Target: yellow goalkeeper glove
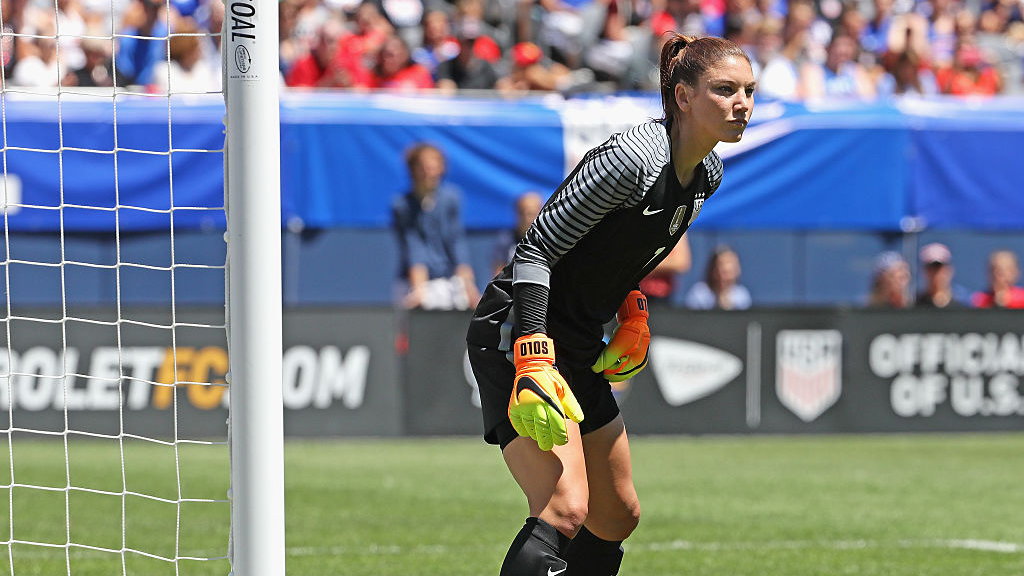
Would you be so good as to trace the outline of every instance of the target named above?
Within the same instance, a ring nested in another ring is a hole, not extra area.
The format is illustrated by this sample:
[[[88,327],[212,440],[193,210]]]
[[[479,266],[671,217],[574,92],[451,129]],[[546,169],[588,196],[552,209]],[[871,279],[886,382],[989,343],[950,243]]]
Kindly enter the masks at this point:
[[[638,290],[632,290],[616,314],[619,324],[609,342],[592,367],[593,372],[603,372],[609,382],[621,382],[634,376],[646,367],[650,340],[650,332],[647,321],[649,316],[646,297]]]
[[[515,377],[508,410],[509,419],[517,433],[534,439],[540,449],[547,451],[555,445],[565,445],[568,439],[565,417],[577,422],[583,421],[583,412],[567,383],[554,366],[555,353],[553,341],[544,334],[537,333],[523,336],[516,340],[514,353]]]

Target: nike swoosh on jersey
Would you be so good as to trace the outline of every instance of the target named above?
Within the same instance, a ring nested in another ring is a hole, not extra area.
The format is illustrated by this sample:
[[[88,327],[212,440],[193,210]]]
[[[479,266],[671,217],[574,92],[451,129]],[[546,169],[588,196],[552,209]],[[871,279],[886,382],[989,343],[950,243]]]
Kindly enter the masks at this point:
[[[664,210],[665,209],[651,210],[651,206],[647,206],[642,212],[642,214],[646,216],[656,214]]]
[[[567,570],[567,567],[557,571],[552,571],[552,569],[548,568],[547,576],[556,576],[560,574],[561,574]]]
[[[531,376],[524,376],[516,380],[516,389],[515,391],[517,399],[523,390],[528,390],[532,392],[542,399],[555,410],[558,414],[564,418],[565,416],[559,403],[554,400]]]

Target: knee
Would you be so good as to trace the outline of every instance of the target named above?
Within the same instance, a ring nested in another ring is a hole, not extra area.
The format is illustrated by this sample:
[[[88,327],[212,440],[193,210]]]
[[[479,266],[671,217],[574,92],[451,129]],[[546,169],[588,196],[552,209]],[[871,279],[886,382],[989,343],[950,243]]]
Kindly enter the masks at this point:
[[[638,500],[632,500],[634,501],[625,504],[623,511],[623,516],[621,520],[621,524],[625,532],[625,536],[623,538],[627,537],[636,529],[639,524],[641,516],[641,508]]]
[[[586,498],[571,498],[564,500],[555,506],[549,507],[549,514],[546,515],[545,520],[561,532],[570,537],[578,532],[585,522],[588,514],[588,506]]]
[[[603,518],[593,518],[592,522],[588,522],[588,528],[602,539],[614,541],[626,540],[638,526],[640,519],[640,506],[637,500],[625,502],[615,510],[610,512]]]

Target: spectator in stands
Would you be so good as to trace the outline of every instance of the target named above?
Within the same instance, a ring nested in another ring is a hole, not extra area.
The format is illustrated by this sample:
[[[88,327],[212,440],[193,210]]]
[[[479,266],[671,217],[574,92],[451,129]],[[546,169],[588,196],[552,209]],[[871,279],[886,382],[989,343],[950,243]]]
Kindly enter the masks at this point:
[[[406,309],[466,309],[475,307],[480,295],[469,260],[469,254],[464,235],[459,191],[453,186],[444,182],[446,159],[440,148],[426,143],[419,143],[408,149],[405,159],[411,180],[411,190],[392,202],[392,225],[397,238],[400,261],[400,306]]]
[[[519,196],[515,203],[515,211],[516,223],[515,227],[501,232],[496,241],[493,253],[492,260],[495,273],[500,272],[511,259],[514,254],[516,247],[523,238],[542,208],[545,200],[538,192],[530,191]]]
[[[83,66],[66,74],[63,80],[63,85],[68,86],[91,87],[111,87],[115,85],[111,54],[111,41],[93,37],[82,39],[81,46],[85,59]],[[96,31],[92,31],[89,35],[96,35]]]
[[[930,61],[937,67],[949,66],[952,62],[956,44],[955,17],[957,9],[957,0],[925,0],[916,4],[916,8],[926,18],[927,38],[930,49]]]
[[[743,310],[752,306],[752,298],[747,288],[739,283],[741,268],[739,256],[732,248],[723,245],[715,248],[707,264],[704,279],[693,285],[686,295],[685,303],[688,308],[695,309]]]
[[[27,39],[26,43],[22,45],[23,50],[9,80],[9,84],[17,86],[50,87],[57,86],[59,81],[65,72],[62,68],[57,56],[57,42],[52,36],[56,34],[51,23],[44,19],[39,22],[39,27],[34,31],[38,36]]]
[[[837,33],[828,44],[826,60],[820,65],[808,61],[800,68],[800,94],[804,99],[837,98],[872,99],[875,95],[875,87],[866,69],[857,60],[859,49],[857,40],[846,34]]]
[[[529,42],[520,42],[512,48],[512,68],[507,76],[500,78],[496,86],[498,90],[508,94],[530,91],[554,91],[566,86],[571,77],[572,71],[564,65],[557,62],[553,62],[545,58],[542,50],[536,44]]]
[[[1024,308],[1024,288],[1017,286],[1020,276],[1019,262],[1015,253],[1009,250],[998,250],[990,253],[988,265],[989,285],[987,290],[975,293],[972,297],[971,303],[976,307],[983,308]]]
[[[910,289],[910,269],[908,263],[899,253],[892,251],[885,251],[876,258],[870,293],[867,302],[868,307],[902,309],[909,308],[911,304]]]
[[[939,93],[937,81],[931,67],[912,49],[908,49],[901,52],[890,52],[884,55],[882,62],[885,71],[878,79],[878,94],[885,96],[897,96],[908,95],[927,96],[934,95]]]
[[[207,66],[217,70],[222,68],[222,59],[221,46],[225,7],[223,2],[204,0],[197,8],[193,17],[203,34],[198,38],[202,47],[202,54]]]
[[[340,88],[366,87],[369,83],[369,71],[361,66],[361,61],[340,49],[342,38],[347,34],[343,22],[337,18],[330,18],[317,32],[316,41],[311,51],[297,61],[285,77],[287,86],[297,87]]]
[[[424,17],[422,27],[422,41],[412,50],[412,59],[436,76],[436,70],[440,64],[453,58],[460,53],[459,41],[452,33],[449,15],[445,10],[436,9],[428,12]]]
[[[345,35],[340,42],[340,49],[344,58],[349,61],[356,62],[363,68],[369,70],[375,65],[379,51],[384,44],[394,33],[394,29],[372,1],[367,0],[360,3],[353,17],[354,29],[353,33]]]
[[[421,24],[424,16],[424,2],[420,0],[376,0],[384,16],[395,29],[395,33],[405,41],[407,46],[419,46],[423,40]]]
[[[887,96],[912,95],[924,96],[938,94],[938,87],[933,68],[927,58],[929,48],[927,44],[924,19],[915,14],[906,14],[894,19],[890,29],[889,50],[882,55],[881,62],[884,72],[877,78],[878,94]]]
[[[480,56],[475,48],[478,38],[478,30],[474,24],[468,22],[460,27],[458,34],[458,52],[455,57],[441,63],[436,70],[437,88],[443,92],[450,94],[460,90],[487,90],[494,89],[498,82],[499,75],[494,66],[488,61]]]
[[[692,265],[692,256],[688,238],[684,232],[676,245],[666,258],[640,282],[639,286],[651,305],[665,305],[670,304],[676,289],[678,276],[689,271]]]
[[[648,69],[647,64],[636,57],[634,44],[627,32],[625,22],[616,2],[612,2],[607,9],[603,26],[598,38],[588,47],[584,49],[583,60],[587,67],[594,71],[597,81],[610,83],[612,89],[629,88],[642,73],[636,64],[642,61],[643,68]]]
[[[169,31],[169,16],[165,3],[158,0],[133,0],[126,10],[124,19],[125,24],[119,35],[116,53],[116,67],[119,78],[123,78],[126,84],[144,86],[150,84],[153,78],[152,73],[156,63],[166,58],[167,38]]]
[[[66,70],[72,70],[80,68],[85,65],[85,57],[81,47],[81,40],[89,24],[87,20],[90,16],[82,5],[81,0],[57,0],[56,29],[60,30],[59,46],[61,65]]]
[[[0,12],[3,16],[2,23],[2,36],[0,36],[0,48],[3,60],[3,78],[10,78],[17,63],[25,51],[25,47],[30,41],[22,35],[31,32],[34,28],[30,15],[36,9],[26,0],[1,0],[0,5]]]
[[[999,73],[985,58],[978,46],[971,39],[965,39],[958,46],[955,52],[952,65],[940,68],[936,73],[936,77],[940,90],[944,94],[960,96],[981,95],[994,95],[1000,92],[1002,83]]]
[[[537,34],[534,39],[547,48],[552,59],[563,64],[572,69],[581,68],[583,52],[596,41],[602,29],[608,7],[609,0],[537,0],[536,9]]]
[[[405,41],[400,36],[391,36],[386,40],[377,54],[376,64],[371,71],[369,82],[370,88],[410,92],[426,89],[434,88],[435,84],[432,76],[426,68],[412,60],[409,48]]]
[[[656,12],[649,23],[654,36],[660,38],[668,32],[673,31],[686,35],[695,36],[701,36],[707,33],[708,24],[702,11],[700,0],[664,0],[664,8]]]
[[[1022,6],[1018,2],[1016,12],[1010,3],[998,0],[982,11],[978,19],[978,28],[976,36],[977,43],[984,53],[988,54],[1003,80],[1002,93],[1018,93],[1024,90],[1022,79],[1024,75],[1024,43],[1017,42],[1010,32],[1010,25],[1014,17],[1018,18],[1017,25],[1024,26],[1020,21]]]
[[[920,251],[919,256],[924,278],[924,287],[918,294],[914,305],[920,307],[945,308],[954,308],[963,307],[969,303],[970,296],[965,289],[953,283],[955,270],[953,265],[951,252],[948,247],[940,243],[931,243],[924,246]]]
[[[777,20],[766,19],[759,28],[756,43],[758,52],[757,59],[761,68],[758,78],[758,93],[764,97],[791,101],[800,99],[800,63],[809,59],[807,53],[815,21],[814,7],[806,2],[792,2],[784,21],[780,24]]]
[[[473,30],[476,35],[476,39],[474,43],[474,50],[477,56],[493,64],[501,58],[503,49],[498,40],[501,36],[500,32],[488,23],[486,19],[486,7],[483,0],[455,0],[455,13],[453,19],[454,27],[459,30]]]
[[[175,34],[169,39],[169,60],[156,62],[153,71],[153,80],[150,86],[150,91],[165,94],[170,92],[179,93],[202,93],[219,92],[221,87],[221,66],[211,67],[209,60],[204,58],[200,37],[196,35],[198,28],[191,18],[182,18]]]
[[[870,18],[866,19],[858,37],[862,49],[873,54],[879,58],[889,50],[890,36],[893,24],[893,0],[873,0],[872,4],[873,8]]]

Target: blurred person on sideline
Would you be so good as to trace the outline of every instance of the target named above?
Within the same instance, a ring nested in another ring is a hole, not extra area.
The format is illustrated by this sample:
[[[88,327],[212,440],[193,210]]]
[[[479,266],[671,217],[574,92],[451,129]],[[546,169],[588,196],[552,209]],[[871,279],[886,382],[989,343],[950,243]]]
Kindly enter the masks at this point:
[[[393,200],[391,208],[393,229],[397,239],[400,262],[398,299],[401,307],[407,309],[420,308],[430,310],[464,310],[474,307],[479,299],[479,293],[470,261],[462,221],[460,192],[453,186],[444,182],[446,159],[440,148],[428,143],[417,143],[406,152],[405,159],[411,182],[411,190]]]
[[[710,310],[743,310],[751,307],[752,299],[749,290],[738,282],[742,272],[739,256],[732,248],[723,245],[715,248],[707,263],[703,280],[693,285],[685,296],[685,304],[689,309]]]
[[[512,261],[517,246],[524,237],[543,206],[544,199],[539,192],[529,191],[519,196],[515,202],[515,215],[516,223],[513,228],[504,230],[500,233],[495,243],[492,260],[494,267],[495,274],[500,273],[505,266]]]
[[[974,307],[983,308],[1012,308],[1017,309],[1024,308],[1024,288],[1017,286],[1020,276],[1020,271],[1018,259],[1015,253],[1009,250],[996,250],[989,255],[988,266],[989,285],[985,291],[975,293],[972,297],[971,302]]]
[[[965,289],[953,283],[955,271],[952,261],[952,254],[948,247],[940,243],[931,243],[923,246],[919,253],[919,257],[924,277],[924,287],[918,294],[915,301],[915,306],[920,307],[943,308],[955,308],[964,307],[970,302],[970,296]]]
[[[904,309],[911,307],[910,284],[910,268],[906,260],[896,251],[885,251],[876,258],[870,291],[867,302],[867,307],[880,308]]]
[[[721,183],[723,164],[714,147],[720,142],[739,142],[753,110],[755,82],[748,57],[738,45],[718,37],[696,38],[675,34],[665,42],[659,62],[663,117],[612,135],[604,143],[591,149],[552,195],[517,248],[512,262],[488,285],[467,331],[468,355],[480,390],[485,441],[501,447],[503,460],[525,496],[530,514],[509,547],[500,570],[500,576],[609,576],[618,575],[624,552],[622,544],[639,524],[640,507],[634,483],[627,430],[610,385],[629,379],[646,366],[649,340],[647,301],[637,284],[668,255]],[[604,327],[615,317],[619,325],[606,345]]]
[[[692,255],[688,237],[684,234],[668,256],[639,283],[640,290],[644,293],[651,305],[669,305],[676,290],[678,276],[689,271],[692,265]]]

